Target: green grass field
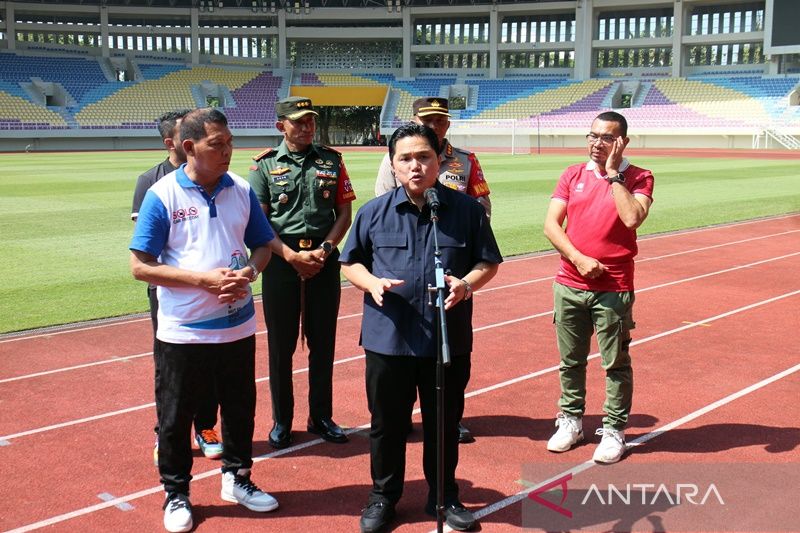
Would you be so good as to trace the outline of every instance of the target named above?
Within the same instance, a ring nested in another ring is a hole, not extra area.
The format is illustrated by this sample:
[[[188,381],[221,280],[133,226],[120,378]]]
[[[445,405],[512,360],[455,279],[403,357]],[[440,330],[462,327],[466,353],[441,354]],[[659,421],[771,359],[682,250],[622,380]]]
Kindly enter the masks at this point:
[[[146,311],[145,285],[132,279],[128,267],[128,245],[133,227],[129,217],[132,192],[137,176],[165,156],[162,152],[11,154],[0,154],[0,236],[2,247],[0,333]],[[655,204],[639,234],[649,234],[784,213],[800,211],[800,190],[797,160],[676,158],[672,157],[634,157],[635,164],[652,169],[656,177]],[[550,248],[542,234],[541,223],[556,179],[566,166],[581,160],[575,156],[479,154],[492,191],[493,213],[492,224],[505,257]],[[382,153],[370,152],[347,153],[344,157],[358,196],[356,208],[372,197],[374,178]],[[235,155],[231,170],[245,176],[253,150],[240,149]]]

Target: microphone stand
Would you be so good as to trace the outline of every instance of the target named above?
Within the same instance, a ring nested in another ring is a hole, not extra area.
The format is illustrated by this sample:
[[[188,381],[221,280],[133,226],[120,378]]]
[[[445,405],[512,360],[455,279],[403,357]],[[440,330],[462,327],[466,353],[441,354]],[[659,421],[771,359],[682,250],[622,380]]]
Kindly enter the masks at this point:
[[[444,504],[443,500],[444,484],[444,389],[445,385],[444,368],[450,365],[450,351],[444,303],[446,296],[445,272],[441,260],[441,252],[438,241],[438,211],[437,207],[431,207],[431,218],[433,230],[435,277],[436,286],[428,285],[429,305],[434,305],[430,298],[434,293],[436,297],[435,305],[438,309],[437,316],[438,327],[437,336],[438,343],[436,373],[436,466],[437,478],[436,501],[437,533],[443,532],[444,516]]]

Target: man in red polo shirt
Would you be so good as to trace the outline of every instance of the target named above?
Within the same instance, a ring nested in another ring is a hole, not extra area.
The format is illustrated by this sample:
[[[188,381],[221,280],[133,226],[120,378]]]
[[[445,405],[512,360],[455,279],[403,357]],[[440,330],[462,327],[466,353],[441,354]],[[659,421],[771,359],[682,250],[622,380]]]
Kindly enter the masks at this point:
[[[632,315],[634,299],[634,258],[638,251],[636,230],[647,217],[652,200],[654,180],[651,171],[631,165],[622,153],[629,142],[626,119],[615,111],[597,115],[587,136],[590,161],[568,167],[561,176],[551,199],[544,223],[544,233],[561,255],[560,267],[554,282],[554,319],[561,361],[560,366],[561,395],[555,433],[547,443],[548,451],[565,452],[583,439],[582,416],[585,410],[586,370],[592,332],[596,331],[606,383],[603,425],[596,433],[603,436],[593,456],[594,462],[614,463],[620,460],[626,449],[624,431],[632,405],[633,377],[629,351],[630,331],[635,326]]]

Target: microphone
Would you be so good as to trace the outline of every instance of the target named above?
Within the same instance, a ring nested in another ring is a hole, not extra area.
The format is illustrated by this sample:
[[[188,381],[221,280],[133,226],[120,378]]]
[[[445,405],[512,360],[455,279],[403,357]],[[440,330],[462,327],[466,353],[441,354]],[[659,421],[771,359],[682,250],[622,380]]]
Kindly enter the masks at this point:
[[[433,211],[438,210],[440,204],[437,190],[432,187],[424,190],[424,197],[429,208]]]

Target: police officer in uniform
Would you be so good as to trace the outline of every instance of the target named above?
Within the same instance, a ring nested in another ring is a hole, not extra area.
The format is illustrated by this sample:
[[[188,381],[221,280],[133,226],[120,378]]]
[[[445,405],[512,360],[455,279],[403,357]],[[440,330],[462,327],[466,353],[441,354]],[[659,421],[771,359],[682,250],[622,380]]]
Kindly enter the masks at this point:
[[[285,136],[279,147],[266,149],[255,157],[249,173],[249,180],[277,237],[271,244],[273,256],[262,277],[264,313],[268,332],[269,374],[274,425],[269,435],[269,444],[278,450],[290,445],[294,406],[292,383],[292,360],[301,326],[309,350],[309,417],[306,429],[328,441],[339,443],[347,442],[347,436],[332,418],[332,377],[336,330],[341,288],[338,244],[350,226],[352,215],[351,203],[355,195],[340,153],[330,148],[313,144],[317,115],[310,99],[296,96],[281,100],[276,104],[277,128]]]
[[[455,147],[445,138],[450,125],[449,100],[445,98],[433,97],[424,97],[413,101],[414,122],[430,127],[437,135],[440,147],[439,158],[439,182],[450,188],[467,194],[473,197],[484,207],[487,217],[491,217],[491,202],[489,197],[490,191],[477,158],[473,152]],[[375,195],[379,196],[400,186],[395,177],[388,154],[382,159],[375,185]],[[468,428],[459,422],[459,442],[464,443],[474,442],[474,438]]]
[[[447,98],[431,97],[423,97],[413,102],[414,122],[427,126],[436,132],[440,145],[439,158],[440,162],[439,181],[445,186],[473,196],[485,209],[487,216],[491,217],[491,202],[489,198],[490,191],[475,153],[455,147],[445,138],[450,125],[449,102]],[[375,186],[375,195],[379,196],[400,186],[395,177],[387,154],[380,165]]]

